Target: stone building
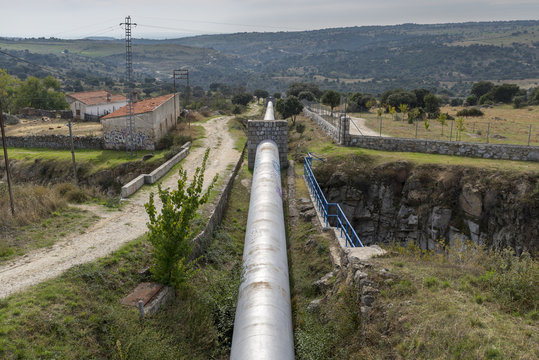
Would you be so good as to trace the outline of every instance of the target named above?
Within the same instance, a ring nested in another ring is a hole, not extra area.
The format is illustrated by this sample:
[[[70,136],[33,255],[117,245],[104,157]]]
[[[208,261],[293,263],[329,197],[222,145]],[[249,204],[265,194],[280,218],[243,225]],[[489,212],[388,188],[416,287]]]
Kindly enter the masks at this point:
[[[133,143],[136,149],[154,150],[160,139],[168,132],[176,126],[176,120],[174,102],[174,94],[170,94],[133,103],[134,111],[133,124],[132,131]],[[126,149],[126,141],[129,134],[129,121],[128,117],[127,106],[126,106],[101,118],[101,123],[103,127],[105,148],[110,149]],[[178,102],[179,96],[177,93],[176,98],[176,102]]]
[[[96,91],[92,91],[72,93],[66,95],[66,99],[73,114],[74,119],[77,119],[87,121],[98,121],[101,116],[114,112],[127,104],[127,98],[122,95],[116,95],[104,90],[98,90]]]

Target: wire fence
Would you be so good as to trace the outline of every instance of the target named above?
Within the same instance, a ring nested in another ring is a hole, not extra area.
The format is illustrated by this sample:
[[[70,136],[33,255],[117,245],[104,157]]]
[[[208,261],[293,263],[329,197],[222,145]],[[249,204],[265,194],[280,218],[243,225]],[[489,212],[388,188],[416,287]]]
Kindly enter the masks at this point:
[[[497,117],[489,121],[472,117],[463,117],[460,124],[457,119],[447,120],[443,124],[436,119],[427,119],[408,121],[408,116],[402,113],[377,115],[370,113],[362,113],[358,114],[347,114],[351,119],[351,132],[360,128],[359,122],[380,136],[384,136],[417,139],[452,141],[458,141],[474,143],[497,144],[510,144],[530,146],[539,146],[539,119],[530,123],[520,123]],[[318,103],[308,103],[307,106],[330,123],[337,127],[339,117],[345,114],[344,107],[332,110],[328,107]]]

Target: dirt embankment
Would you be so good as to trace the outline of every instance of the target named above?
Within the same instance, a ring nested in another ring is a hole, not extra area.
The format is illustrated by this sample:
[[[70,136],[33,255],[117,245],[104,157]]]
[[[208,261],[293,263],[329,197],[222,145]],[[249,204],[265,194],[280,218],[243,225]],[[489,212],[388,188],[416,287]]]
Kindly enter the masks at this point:
[[[352,156],[343,159],[329,159],[315,171],[328,201],[340,203],[364,244],[396,242],[405,244],[411,240],[425,249],[433,249],[437,241],[442,239],[451,243],[458,239],[470,239],[475,242],[498,248],[512,247],[519,253],[525,250],[537,254],[539,250],[539,174],[513,173],[458,166],[432,165],[415,166],[405,161],[375,166],[369,165],[369,160]]]

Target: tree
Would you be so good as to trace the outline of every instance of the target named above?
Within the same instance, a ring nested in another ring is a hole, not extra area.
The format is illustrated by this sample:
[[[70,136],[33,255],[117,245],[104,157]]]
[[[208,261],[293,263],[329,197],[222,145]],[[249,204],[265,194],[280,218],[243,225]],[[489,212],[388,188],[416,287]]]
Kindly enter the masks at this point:
[[[443,133],[444,127],[446,123],[447,119],[447,114],[443,113],[440,113],[437,119],[440,123],[442,127],[441,135],[443,138]]]
[[[435,95],[428,93],[430,94],[425,95],[424,100],[425,106],[425,110],[428,114],[430,118],[437,118],[440,112],[440,107],[439,100]]]
[[[185,170],[180,169],[177,184],[177,189],[171,190],[158,187],[158,195],[163,205],[159,214],[157,211],[154,200],[154,193],[150,194],[149,202],[144,205],[149,217],[147,225],[149,230],[148,239],[152,247],[152,255],[154,259],[154,264],[151,271],[157,281],[179,288],[194,275],[194,261],[189,259],[192,248],[190,242],[198,229],[192,226],[192,221],[197,215],[197,209],[203,204],[207,202],[211,191],[218,177],[215,177],[205,191],[203,191],[204,175],[209,154],[209,148],[204,155],[201,167],[196,169],[192,182],[187,186],[187,174]]]
[[[395,116],[396,112],[395,106],[389,106],[388,109],[389,112],[393,118],[393,120],[395,120]]]
[[[392,106],[397,107],[401,104],[405,104],[411,107],[415,105],[417,103],[417,99],[415,94],[411,92],[403,91],[398,91],[388,96],[388,97],[386,101],[387,104]]]
[[[476,96],[478,99],[482,96],[486,94],[495,86],[492,82],[486,81],[481,81],[473,84],[470,92],[471,94]]]
[[[402,114],[403,114],[402,119],[403,121],[404,119],[404,115],[405,117],[408,112],[408,104],[400,104],[399,107],[398,107]]]
[[[233,96],[231,102],[232,100],[232,104],[247,106],[252,99],[252,95],[247,93],[240,93]]]
[[[280,99],[282,97],[280,92],[275,92],[273,95],[274,99]]]
[[[285,119],[292,117],[292,126],[295,126],[296,116],[300,114],[303,109],[303,105],[297,97],[288,95],[286,99],[278,99],[275,108],[283,117]]]
[[[319,88],[317,84],[313,83],[305,83],[293,82],[289,87],[286,93],[287,96],[294,96],[298,97],[300,92],[304,91],[308,91],[312,93],[317,99],[322,95],[322,91]]]
[[[3,111],[7,112],[11,112],[12,110],[13,99],[16,92],[17,88],[20,84],[20,81],[16,78],[9,75],[5,69],[0,69],[0,100],[3,106]]]
[[[329,106],[331,109],[331,113],[333,116],[333,109],[340,104],[341,96],[339,93],[333,90],[328,90],[323,94],[321,98],[321,102],[325,105]]]
[[[261,98],[267,98],[269,95],[268,91],[259,89],[255,89],[257,90],[254,90],[253,94],[257,99],[257,103],[259,103]]]
[[[415,94],[417,102],[415,106],[419,107],[420,108],[424,108],[425,106],[425,104],[424,99],[426,95],[430,94],[430,91],[426,89],[422,88],[421,89],[417,89],[413,90],[414,95]]]
[[[456,121],[457,137],[457,141],[461,140],[462,132],[465,130],[464,121],[463,117],[457,117]]]
[[[60,87],[60,83],[55,79],[50,76],[43,79],[39,79],[30,75],[18,88],[15,94],[14,107],[16,111],[17,111],[24,107],[30,107],[48,110],[66,109],[70,107],[65,100],[65,95],[59,91]]]
[[[316,99],[313,93],[309,91],[304,91],[300,92],[298,96],[297,96],[300,100],[315,101],[316,101]]]

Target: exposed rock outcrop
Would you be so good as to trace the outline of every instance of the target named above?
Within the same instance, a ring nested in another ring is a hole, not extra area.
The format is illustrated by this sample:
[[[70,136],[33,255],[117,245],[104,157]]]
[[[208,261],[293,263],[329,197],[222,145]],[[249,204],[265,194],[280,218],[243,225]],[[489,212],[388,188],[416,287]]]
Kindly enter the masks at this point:
[[[425,249],[433,249],[439,239],[451,242],[458,238],[470,239],[475,242],[498,248],[511,247],[519,253],[526,250],[536,253],[539,249],[539,174],[518,174],[458,166],[424,165],[414,167],[406,162],[398,162],[371,167],[361,159],[352,158],[328,161],[314,171],[329,202],[340,203],[364,244],[399,242],[405,244],[411,240]]]

